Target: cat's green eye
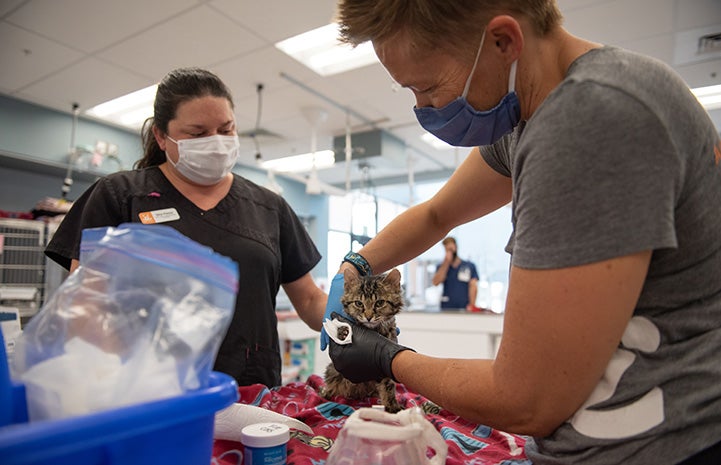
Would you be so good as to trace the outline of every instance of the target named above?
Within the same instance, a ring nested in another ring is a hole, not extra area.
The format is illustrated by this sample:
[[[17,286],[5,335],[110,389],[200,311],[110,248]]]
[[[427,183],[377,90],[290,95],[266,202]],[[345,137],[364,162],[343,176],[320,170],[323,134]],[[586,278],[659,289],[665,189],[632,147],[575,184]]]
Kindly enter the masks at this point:
[[[378,308],[379,308],[385,305],[386,301],[381,299],[380,299],[375,302],[375,307]]]
[[[363,308],[363,302],[359,300],[357,300],[353,302],[355,306],[359,308]]]

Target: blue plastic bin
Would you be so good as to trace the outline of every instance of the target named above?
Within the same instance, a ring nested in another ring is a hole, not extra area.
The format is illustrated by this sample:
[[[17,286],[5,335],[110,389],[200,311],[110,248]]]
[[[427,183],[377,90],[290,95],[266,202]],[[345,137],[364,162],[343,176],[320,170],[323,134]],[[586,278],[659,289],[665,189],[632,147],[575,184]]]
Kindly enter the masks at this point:
[[[218,372],[211,372],[209,387],[170,398],[68,419],[28,422],[24,386],[16,384],[10,380],[4,343],[0,332],[0,465],[37,465],[42,464],[65,465],[206,465],[210,463],[212,453],[214,418],[216,412],[237,401],[238,391],[236,381],[229,376]]]

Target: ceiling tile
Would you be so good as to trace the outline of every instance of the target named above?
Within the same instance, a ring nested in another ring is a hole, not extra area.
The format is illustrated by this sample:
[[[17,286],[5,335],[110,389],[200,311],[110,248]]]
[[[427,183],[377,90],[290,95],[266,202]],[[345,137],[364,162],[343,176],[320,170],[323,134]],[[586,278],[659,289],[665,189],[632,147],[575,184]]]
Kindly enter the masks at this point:
[[[0,4],[0,18],[7,14],[20,5],[24,0],[3,0]]]
[[[5,22],[0,22],[0,42],[4,44],[0,48],[0,63],[4,64],[0,68],[0,86],[13,92],[78,60],[82,57],[81,53],[14,26]]]
[[[197,0],[119,0],[31,0],[5,18],[10,22],[68,46],[87,52],[91,52],[102,49],[123,39],[131,37],[156,23],[197,4]]]
[[[565,27],[572,33],[590,40],[612,45],[617,45],[623,42],[656,36],[673,32],[673,22],[674,5],[673,0],[616,0],[609,2],[599,2],[593,5],[576,10],[570,11],[565,15]]]
[[[678,30],[696,29],[721,23],[721,0],[676,0],[675,17],[677,31]]]
[[[272,46],[266,46],[261,49],[214,65],[211,69],[217,73],[231,90],[235,99],[257,98],[257,85],[262,83],[263,87],[261,93],[266,94],[271,93],[278,89],[289,85],[289,81],[280,76],[282,72],[297,79],[304,80],[311,79],[317,76],[313,71],[296,61],[290,58]]]
[[[636,52],[648,55],[663,61],[668,64],[674,63],[674,55],[675,39],[673,34],[665,34],[658,36],[636,40],[632,40],[619,44],[620,46]]]
[[[262,41],[216,11],[203,4],[160,25],[135,36],[98,54],[98,56],[127,69],[136,69],[160,79],[171,70],[180,67],[193,66],[208,67],[263,46]]]
[[[97,104],[128,93],[152,84],[152,81],[92,57],[83,60],[49,77],[39,81],[23,89],[20,95],[29,95],[35,97],[39,103],[65,111],[69,111],[73,102],[79,103],[81,111],[85,110]]]
[[[412,92],[397,85],[391,78],[385,69],[380,64],[376,64],[349,72],[325,78],[322,83],[313,84],[328,88],[329,96],[339,100],[345,105],[372,119],[379,117],[364,114],[368,111],[362,111],[360,106],[378,111],[383,118],[394,120],[399,117],[401,121],[414,118],[412,110],[415,100]]]
[[[568,12],[582,8],[592,5],[597,5],[603,3],[608,3],[614,0],[558,0],[557,3],[559,8],[564,15]]]
[[[375,63],[370,65],[342,73],[324,77],[316,76],[308,84],[321,88],[324,88],[323,93],[336,100],[361,99],[380,93],[390,95],[394,82],[380,63]]]
[[[263,38],[271,44],[287,38],[327,24],[331,22],[335,11],[335,0],[311,0],[275,2],[248,0],[213,0],[209,4]]]

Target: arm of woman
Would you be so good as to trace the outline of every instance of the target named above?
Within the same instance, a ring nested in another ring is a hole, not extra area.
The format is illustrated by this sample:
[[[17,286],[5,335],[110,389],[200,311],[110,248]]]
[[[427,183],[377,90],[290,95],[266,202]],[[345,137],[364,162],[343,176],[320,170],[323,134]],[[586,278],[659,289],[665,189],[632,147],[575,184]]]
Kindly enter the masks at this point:
[[[284,289],[300,318],[311,328],[320,332],[328,296],[315,283],[309,272],[298,279],[289,283],[282,284]]]
[[[386,271],[417,256],[438,242],[449,231],[454,227],[485,215],[510,202],[512,193],[511,188],[511,180],[491,168],[484,160],[478,148],[474,148],[466,159],[437,194],[427,201],[409,209],[397,217],[374,238],[363,247],[359,252],[369,263],[375,274]],[[467,200],[474,199],[473,203]]]
[[[533,270],[512,267],[504,321],[503,336],[496,360],[445,359],[429,357],[409,351],[399,352],[392,361],[392,374],[412,391],[417,392],[464,418],[510,432],[538,436],[548,435],[570,417],[583,404],[600,380],[628,324],[641,291],[652,253],[646,251],[586,265],[552,270]]]

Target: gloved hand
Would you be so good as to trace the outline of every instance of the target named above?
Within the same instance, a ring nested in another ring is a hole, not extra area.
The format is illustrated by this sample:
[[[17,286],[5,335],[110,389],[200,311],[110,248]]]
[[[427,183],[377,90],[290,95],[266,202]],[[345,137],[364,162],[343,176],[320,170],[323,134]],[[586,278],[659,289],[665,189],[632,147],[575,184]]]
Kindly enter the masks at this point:
[[[342,317],[336,313],[332,313],[332,318],[344,320],[352,326],[352,340],[350,344],[341,345],[330,339],[330,345],[329,354],[335,368],[347,379],[354,383],[369,381],[379,381],[384,378],[390,378],[396,381],[391,368],[393,358],[400,352],[406,350],[414,350],[393,342],[387,338],[374,331]]]
[[[323,320],[332,320],[331,314],[335,312],[345,318],[352,321],[352,320],[344,311],[341,302],[341,297],[344,291],[344,275],[340,273],[335,275],[331,282],[326,308]],[[325,350],[328,345],[329,338],[327,332],[322,327],[320,337],[320,350]]]

